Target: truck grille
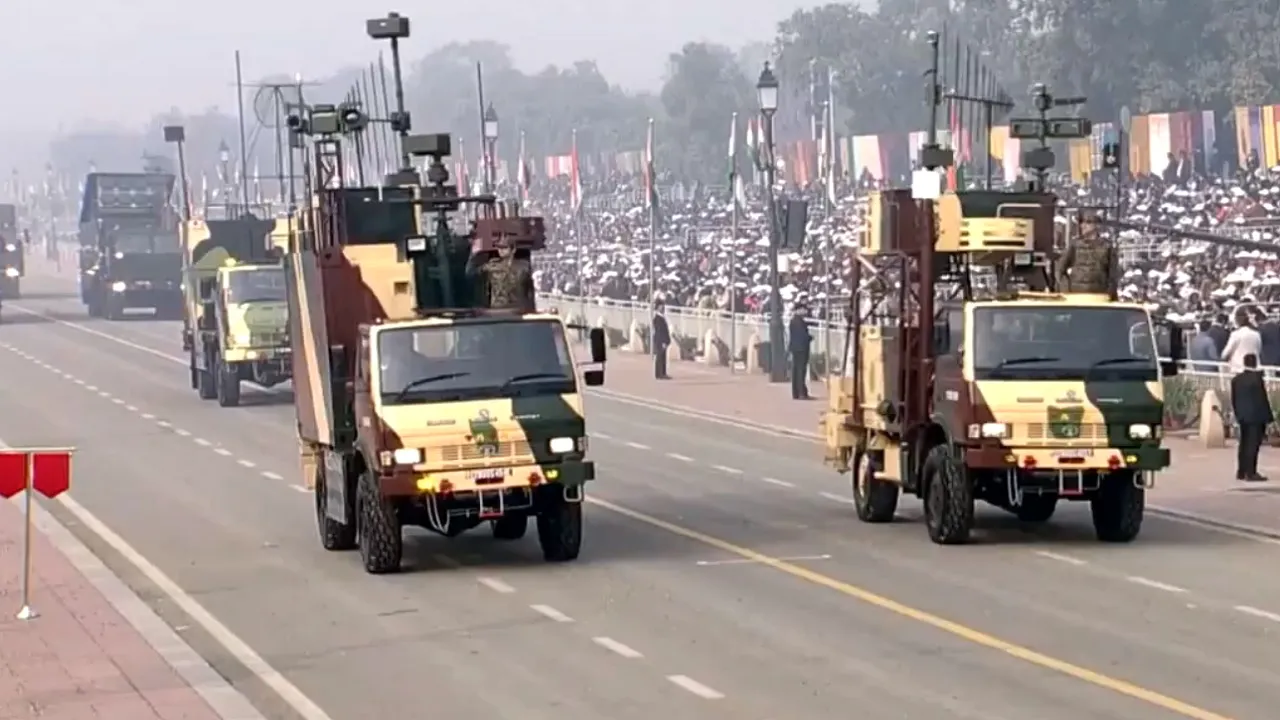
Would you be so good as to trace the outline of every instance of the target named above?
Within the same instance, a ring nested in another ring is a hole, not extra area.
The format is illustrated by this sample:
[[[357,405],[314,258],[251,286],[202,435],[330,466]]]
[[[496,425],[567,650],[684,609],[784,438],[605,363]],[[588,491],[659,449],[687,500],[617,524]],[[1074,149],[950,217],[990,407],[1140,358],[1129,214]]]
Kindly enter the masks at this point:
[[[1059,437],[1050,432],[1050,425],[1046,423],[1030,423],[1025,425],[1025,437],[1031,445],[1057,445],[1090,444],[1106,443],[1109,437],[1106,424],[1098,423],[1084,423],[1072,426],[1079,429],[1075,437]]]
[[[252,347],[277,347],[289,344],[287,333],[281,332],[251,332],[250,337],[250,343]]]
[[[531,446],[525,441],[507,442],[503,441],[496,444],[496,452],[486,455],[481,446],[471,444],[446,446],[442,448],[442,461],[447,462],[454,462],[532,456]]]

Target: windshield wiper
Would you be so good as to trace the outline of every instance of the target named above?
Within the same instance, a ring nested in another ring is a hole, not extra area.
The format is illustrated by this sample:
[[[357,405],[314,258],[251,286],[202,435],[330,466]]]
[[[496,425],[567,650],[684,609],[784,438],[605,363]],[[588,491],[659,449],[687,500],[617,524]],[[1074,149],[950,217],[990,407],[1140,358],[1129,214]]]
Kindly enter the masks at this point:
[[[1012,358],[1003,360],[996,364],[992,369],[994,370],[1015,365],[1062,361],[1061,358],[1044,356],[1028,356],[1026,357]]]
[[[236,304],[262,303],[267,302],[285,302],[285,298],[275,297],[263,296],[261,297],[253,297],[245,299],[238,299],[232,302]]]
[[[567,380],[569,377],[561,373],[542,372],[517,375],[510,378],[499,388],[499,394],[504,394],[516,383],[533,380],[548,379]]]
[[[392,400],[392,405],[401,402],[411,390],[429,384],[439,381],[461,377],[470,375],[470,372],[452,372],[422,377],[411,381],[402,388]]]
[[[1092,363],[1089,367],[1089,371],[1108,365],[1118,364],[1130,362],[1141,362],[1145,363],[1150,362],[1150,358],[1145,358],[1137,356],[1127,356],[1121,357],[1106,358]]]

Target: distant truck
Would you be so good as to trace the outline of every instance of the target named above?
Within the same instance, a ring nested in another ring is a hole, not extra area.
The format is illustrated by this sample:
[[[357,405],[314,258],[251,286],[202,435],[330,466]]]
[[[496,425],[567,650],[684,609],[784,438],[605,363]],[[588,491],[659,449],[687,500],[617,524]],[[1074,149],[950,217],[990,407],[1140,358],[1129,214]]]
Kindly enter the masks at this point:
[[[0,272],[0,299],[18,299],[21,294],[21,279],[25,274],[25,238],[19,232],[16,206],[12,204],[0,204]]]
[[[79,260],[81,297],[90,316],[115,320],[123,318],[126,308],[151,308],[162,318],[177,319],[183,315],[183,295],[181,287],[182,255],[176,218],[169,203],[174,183],[174,175],[153,173],[90,173],[86,178],[81,207],[79,228],[80,254]]]
[[[868,523],[891,523],[902,491],[922,497],[928,536],[939,545],[967,542],[974,524],[974,504],[978,499],[1007,510],[1028,524],[1049,521],[1060,501],[1088,501],[1097,538],[1105,542],[1130,542],[1138,536],[1144,517],[1145,491],[1172,459],[1163,445],[1163,378],[1175,373],[1183,355],[1182,334],[1168,323],[1154,322],[1145,305],[1115,301],[1112,292],[1066,292],[1056,289],[1054,230],[1056,198],[1049,194],[982,191],[948,193],[933,201],[916,201],[906,190],[873,193],[868,200],[867,229],[849,285],[862,288],[849,312],[848,353],[842,374],[829,385],[829,405],[822,422],[828,464],[851,475],[856,516]]]
[[[312,489],[322,545],[332,551],[357,549],[368,573],[392,573],[401,567],[404,525],[417,525],[451,538],[487,521],[496,539],[519,540],[534,517],[544,559],[553,563],[577,559],[581,548],[583,487],[596,476],[588,451],[582,387],[604,382],[605,339],[601,329],[590,330],[591,364],[577,366],[562,317],[535,309],[530,256],[546,244],[542,219],[505,214],[478,198],[480,217],[467,235],[451,234],[446,219],[462,204],[440,159],[450,153],[448,135],[410,138],[434,150],[430,187],[321,189],[305,219],[303,243],[288,258],[295,396],[304,484]],[[422,231],[419,209],[431,219],[432,231]]]
[[[242,383],[247,381],[268,389],[288,380],[292,369],[283,255],[285,247],[272,244],[278,222],[246,214],[228,219],[190,221],[184,225],[186,253],[183,282],[185,293],[183,345],[188,354],[192,387],[202,399],[216,399],[222,408],[239,405]]]

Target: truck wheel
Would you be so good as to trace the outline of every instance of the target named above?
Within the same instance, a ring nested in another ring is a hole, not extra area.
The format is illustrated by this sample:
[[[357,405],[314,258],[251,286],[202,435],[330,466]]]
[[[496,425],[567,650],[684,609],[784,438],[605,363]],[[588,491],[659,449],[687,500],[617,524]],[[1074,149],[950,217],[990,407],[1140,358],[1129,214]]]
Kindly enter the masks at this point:
[[[189,354],[189,361],[190,383],[192,389],[199,390],[201,386],[200,381],[200,372],[197,366],[193,350]]]
[[[577,559],[580,552],[582,537],[582,502],[571,502],[565,499],[561,487],[552,485],[546,488],[547,494],[551,499],[545,502],[538,512],[537,519],[538,539],[546,562],[565,562]]]
[[[526,535],[528,524],[528,516],[520,512],[512,512],[490,522],[493,537],[498,540],[511,541],[522,539]]]
[[[929,451],[923,469],[925,484],[925,518],[930,539],[935,543],[944,545],[963,544],[969,540],[974,520],[974,501],[972,487],[965,471],[948,445],[937,445]]]
[[[94,318],[102,317],[102,308],[101,304],[95,296],[89,293],[85,298],[86,311],[89,317]]]
[[[211,400],[216,398],[218,394],[216,380],[212,372],[202,369],[196,371],[197,375],[197,390],[200,398],[206,400]]]
[[[886,523],[893,521],[901,489],[898,484],[876,478],[868,454],[859,451],[855,456],[853,465],[852,482],[854,500],[857,515],[860,520],[870,523]]]
[[[109,298],[104,301],[103,315],[107,319],[113,321],[123,320],[124,316],[124,311],[119,301]]]
[[[371,574],[387,574],[399,571],[403,553],[403,539],[401,525],[395,508],[390,501],[382,495],[374,477],[367,473],[362,474],[358,482],[356,515],[357,521],[357,543],[364,569]]]
[[[1030,523],[1043,523],[1051,519],[1055,512],[1059,497],[1055,494],[1034,494],[1024,493],[1021,505],[1011,509],[1020,521]]]
[[[1091,510],[1096,536],[1099,541],[1118,543],[1130,542],[1138,536],[1142,525],[1145,507],[1145,489],[1136,485],[1134,472],[1128,471],[1118,471],[1103,477],[1099,488],[1091,499]]]
[[[321,469],[317,474],[314,490],[317,522],[323,548],[330,551],[345,551],[355,549],[357,545],[356,522],[342,523],[328,517],[327,512],[328,500],[327,496],[325,474]],[[348,502],[348,520],[353,518],[352,508]]]
[[[217,374],[217,394],[218,404],[222,407],[237,407],[240,402],[240,381],[236,367],[225,363],[219,359],[215,365]]]

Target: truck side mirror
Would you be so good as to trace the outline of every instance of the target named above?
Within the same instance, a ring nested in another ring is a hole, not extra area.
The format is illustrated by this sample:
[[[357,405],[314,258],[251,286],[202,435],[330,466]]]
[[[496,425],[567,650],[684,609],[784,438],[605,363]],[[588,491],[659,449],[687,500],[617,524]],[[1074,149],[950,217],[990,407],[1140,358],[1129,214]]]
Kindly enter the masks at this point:
[[[605,333],[603,328],[591,328],[588,336],[592,363],[602,363],[606,362],[607,348]]]
[[[1166,350],[1160,359],[1160,367],[1162,375],[1166,377],[1172,377],[1178,375],[1180,362],[1186,359],[1185,337],[1181,327],[1170,321],[1163,321],[1156,328],[1158,350]]]

